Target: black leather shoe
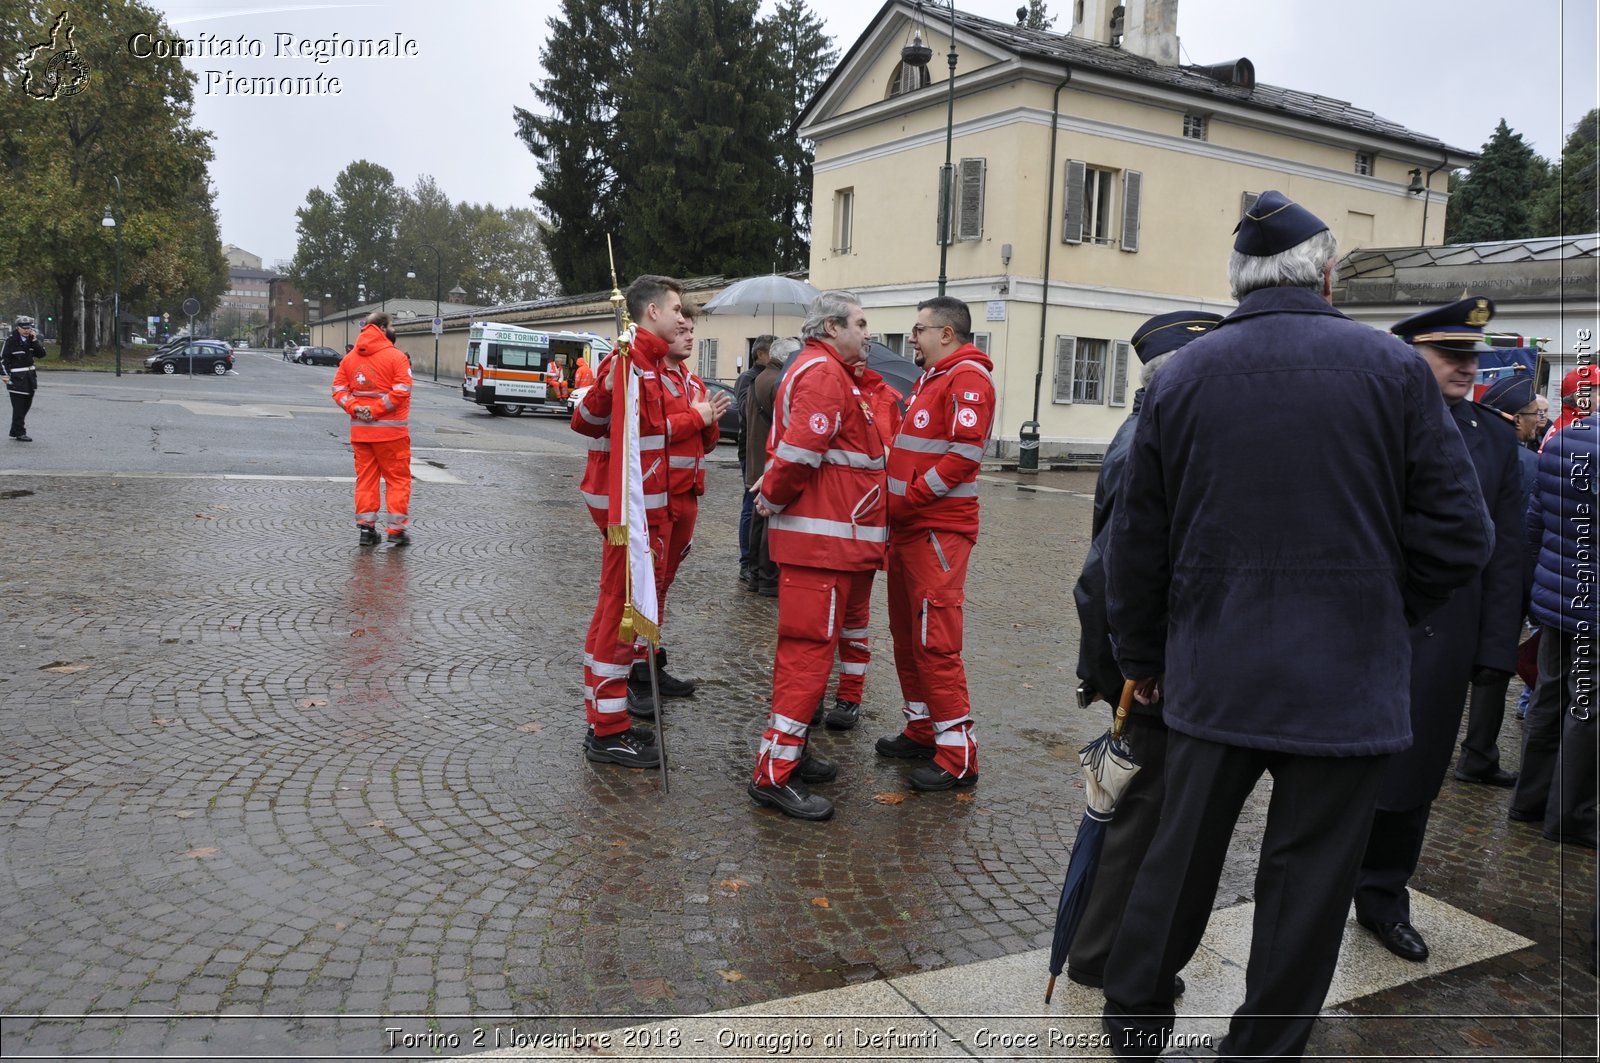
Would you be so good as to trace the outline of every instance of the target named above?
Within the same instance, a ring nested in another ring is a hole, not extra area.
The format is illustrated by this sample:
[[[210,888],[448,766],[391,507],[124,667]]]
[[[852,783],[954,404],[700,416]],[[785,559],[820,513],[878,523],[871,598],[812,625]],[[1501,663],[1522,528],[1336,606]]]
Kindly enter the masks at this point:
[[[772,598],[778,597],[778,588],[776,584],[768,584],[762,583],[757,586],[756,591],[760,596]]]
[[[802,757],[796,769],[802,782],[809,785],[828,782],[838,778],[838,769],[835,763],[811,752],[807,752]]]
[[[627,702],[626,709],[629,714],[636,718],[651,720],[655,718],[650,689],[647,683],[641,690],[631,680],[627,686]],[[665,705],[662,704],[662,715],[665,716]]]
[[[664,651],[658,651],[656,657],[656,671],[657,683],[661,696],[678,698],[692,696],[696,689],[696,683],[692,680],[685,680],[671,675],[665,668],[666,660]],[[638,687],[645,699],[649,698],[650,678],[645,662],[635,662],[629,676],[630,688]]]
[[[387,536],[387,540],[390,546],[395,547],[405,547],[411,545],[411,539],[407,531],[402,530],[397,532],[391,530]]]
[[[13,437],[16,441],[23,442],[33,442],[32,437],[24,433]]]
[[[359,537],[359,545],[364,546],[376,546],[380,541],[380,537],[376,528],[370,526],[358,525]]]
[[[1456,768],[1453,774],[1455,779],[1465,782],[1506,788],[1515,787],[1519,777],[1517,773],[1497,768],[1486,773],[1474,774]]]
[[[836,699],[834,706],[828,713],[825,721],[828,728],[836,730],[848,730],[854,728],[859,721],[861,714],[861,708],[858,702],[841,699]]]
[[[1546,812],[1542,809],[1535,811],[1519,809],[1514,806],[1507,811],[1507,819],[1516,822],[1543,822]]]
[[[1075,970],[1069,967],[1066,972],[1068,979],[1077,984],[1093,988],[1103,988],[1103,975],[1099,973],[1092,973]],[[1186,984],[1181,975],[1175,975],[1173,981],[1173,998],[1181,997],[1186,989]]]
[[[956,776],[939,766],[930,764],[918,767],[910,772],[908,780],[913,788],[920,791],[940,791],[955,788],[966,788],[976,785],[979,777],[977,773]]]
[[[635,742],[642,746],[655,746],[657,739],[653,730],[641,727],[631,727],[627,733]],[[585,746],[595,736],[592,726],[586,730],[584,741]]]
[[[833,803],[826,798],[810,793],[798,779],[781,786],[759,785],[752,780],[747,786],[747,792],[757,804],[775,808],[789,816],[807,820],[819,821],[831,818],[834,812]]]
[[[632,738],[628,731],[602,738],[590,737],[585,742],[584,754],[589,761],[600,763],[612,763],[631,768],[652,768],[660,765],[660,750],[652,746],[644,746]]]
[[[875,748],[878,755],[886,757],[908,759],[931,759],[935,754],[935,747],[917,742],[902,734],[880,738],[875,742]]]
[[[1358,918],[1357,923],[1374,934],[1382,945],[1393,954],[1407,961],[1421,963],[1429,957],[1429,949],[1419,932],[1408,922],[1376,922]]]

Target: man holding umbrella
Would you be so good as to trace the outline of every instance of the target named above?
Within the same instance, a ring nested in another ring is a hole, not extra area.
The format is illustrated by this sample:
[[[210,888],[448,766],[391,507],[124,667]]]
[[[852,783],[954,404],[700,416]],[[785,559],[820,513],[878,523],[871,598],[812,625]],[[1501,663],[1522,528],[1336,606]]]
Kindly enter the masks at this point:
[[[1386,759],[1412,742],[1408,716],[1409,626],[1477,574],[1490,555],[1493,536],[1468,455],[1426,364],[1396,340],[1346,318],[1330,306],[1337,246],[1325,222],[1270,189],[1242,217],[1227,271],[1238,308],[1164,370],[1141,411],[1106,552],[1108,619],[1120,669],[1147,702],[1163,694],[1169,734],[1163,816],[1132,890],[1106,969],[1104,1024],[1119,1058],[1153,1058],[1168,1044],[1174,1020],[1173,980],[1202,941],[1238,813],[1263,773],[1272,773],[1273,785],[1256,879],[1255,916],[1245,998],[1218,1050],[1223,1058],[1298,1057],[1327,994]]]

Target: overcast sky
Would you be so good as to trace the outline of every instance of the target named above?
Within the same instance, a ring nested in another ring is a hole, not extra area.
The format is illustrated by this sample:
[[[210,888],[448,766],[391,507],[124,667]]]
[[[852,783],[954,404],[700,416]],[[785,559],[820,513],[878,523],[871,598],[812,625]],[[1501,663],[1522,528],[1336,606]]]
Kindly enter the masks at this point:
[[[389,168],[403,187],[430,173],[452,200],[531,207],[536,163],[515,135],[512,108],[535,106],[528,84],[543,77],[538,58],[548,16],[559,11],[559,0],[381,0],[365,3],[276,3],[260,0],[151,0],[180,36],[246,37],[261,42],[263,57],[203,56],[184,60],[201,79],[196,91],[196,122],[215,134],[213,171],[223,239],[262,256],[268,266],[294,255],[296,210],[312,187],[329,188],[349,162],[363,158]],[[1409,0],[1180,0],[1178,26],[1184,62],[1208,63],[1248,56],[1262,82],[1333,96],[1461,148],[1479,149],[1502,116],[1545,157],[1555,159],[1572,124],[1597,103],[1596,18],[1594,0]],[[299,39],[403,37],[416,41],[413,57],[330,60],[272,57],[281,33]],[[225,93],[229,77],[337,76],[339,95],[258,97]],[[844,53],[878,10],[857,0],[810,0]],[[957,0],[959,10],[1010,22],[1021,0]],[[1070,0],[1049,0],[1060,31],[1069,28]]]

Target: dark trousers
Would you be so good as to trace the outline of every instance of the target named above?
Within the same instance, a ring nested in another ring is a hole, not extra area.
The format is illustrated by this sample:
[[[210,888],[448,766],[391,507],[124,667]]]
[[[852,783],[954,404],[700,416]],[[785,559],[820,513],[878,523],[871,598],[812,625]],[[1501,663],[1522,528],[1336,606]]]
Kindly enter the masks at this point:
[[[1497,742],[1504,718],[1505,702],[1511,677],[1507,675],[1502,679],[1490,684],[1471,684],[1466,733],[1461,745],[1461,753],[1456,767],[1459,772],[1472,775],[1487,775],[1499,769],[1500,755]]]
[[[779,572],[777,563],[770,558],[767,545],[767,535],[768,519],[753,510],[750,527],[750,562],[756,586],[777,590]]]
[[[9,395],[12,408],[12,418],[9,435],[15,437],[26,434],[25,419],[33,401],[34,396],[32,392],[24,393],[9,391]]]
[[[1169,1037],[1174,1024],[1173,979],[1197,950],[1210,916],[1227,850],[1241,808],[1264,771],[1272,774],[1273,786],[1255,884],[1255,912],[1244,1000],[1219,1048],[1220,1058],[1299,1056],[1331,983],[1361,856],[1366,844],[1386,757],[1307,756],[1228,746],[1171,731],[1167,751],[1166,794],[1160,823],[1136,881],[1105,971],[1105,1025],[1118,1058],[1154,1059]]]
[[[1358,918],[1373,922],[1410,922],[1409,896],[1406,887],[1419,862],[1431,809],[1431,801],[1419,807],[1402,811],[1376,810],[1354,893],[1355,909]]]
[[[1510,808],[1520,818],[1542,820],[1545,834],[1594,847],[1596,836],[1596,744],[1600,729],[1600,709],[1593,684],[1596,666],[1594,635],[1568,636],[1557,628],[1545,626],[1541,635],[1538,656],[1538,678],[1524,725],[1522,767]],[[1580,683],[1590,684],[1580,691]]]
[[[747,574],[753,567],[750,546],[750,532],[753,512],[754,495],[747,489],[743,495],[738,527],[739,531],[740,569],[742,575]]]
[[[1161,723],[1134,716],[1123,734],[1137,762],[1143,766],[1120,797],[1104,838],[1101,856],[1087,905],[1069,950],[1069,977],[1091,985],[1102,985],[1108,957],[1117,935],[1135,878],[1160,822],[1163,801],[1168,731]]]

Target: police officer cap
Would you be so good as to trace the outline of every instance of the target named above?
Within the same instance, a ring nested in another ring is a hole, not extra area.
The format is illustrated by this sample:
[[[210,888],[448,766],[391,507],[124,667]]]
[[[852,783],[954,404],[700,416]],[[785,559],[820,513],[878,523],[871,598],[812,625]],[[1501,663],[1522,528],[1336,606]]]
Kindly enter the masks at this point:
[[[35,328],[35,322],[31,316],[25,315],[18,315],[13,322],[14,326],[20,328],[22,327]]]
[[[1509,414],[1515,414],[1534,401],[1536,396],[1536,388],[1531,375],[1525,372],[1518,372],[1501,377],[1487,388],[1479,401],[1483,404]]]
[[[1212,330],[1222,320],[1221,316],[1210,313],[1190,311],[1179,311],[1152,317],[1136,330],[1131,340],[1135,353],[1142,362],[1148,362],[1160,355],[1167,353]]]
[[[1260,195],[1235,227],[1234,251],[1259,258],[1276,255],[1300,244],[1314,235],[1329,228],[1326,224],[1305,208],[1293,202],[1276,190],[1267,190]]]
[[[1424,344],[1442,349],[1448,354],[1467,356],[1492,349],[1483,340],[1483,328],[1493,316],[1494,306],[1491,300],[1480,296],[1470,296],[1453,303],[1418,313],[1393,325],[1390,331],[1412,345]]]

